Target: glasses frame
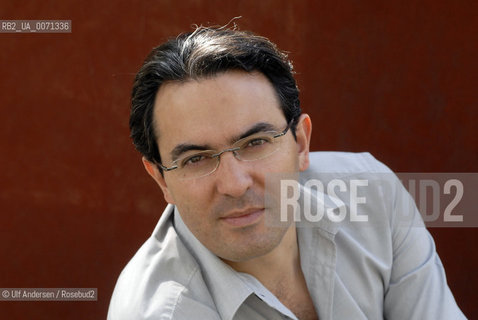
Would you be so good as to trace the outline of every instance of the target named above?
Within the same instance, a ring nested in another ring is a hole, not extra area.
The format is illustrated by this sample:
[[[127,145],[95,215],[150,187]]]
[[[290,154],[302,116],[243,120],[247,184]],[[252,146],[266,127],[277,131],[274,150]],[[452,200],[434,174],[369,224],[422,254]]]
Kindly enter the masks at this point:
[[[217,158],[217,161],[218,165],[216,165],[215,169],[209,173],[204,175],[205,176],[211,174],[216,170],[219,165],[220,161],[220,156],[224,153],[229,152],[233,152],[235,158],[241,161],[247,161],[247,160],[243,160],[239,158],[237,158],[235,151],[237,151],[241,149],[241,147],[232,147],[234,148],[229,147],[211,155],[211,158]],[[178,159],[172,162],[173,165],[169,167],[164,166],[164,165],[159,162],[155,162],[160,168],[166,172],[174,170],[179,168],[179,167],[176,163],[182,159]],[[292,119],[288,124],[284,130],[272,136],[273,139],[275,139],[283,136],[286,135],[292,125],[293,121]],[[244,139],[247,139],[247,137],[244,138],[239,140],[234,143],[235,144],[239,142]],[[216,151],[214,150],[204,150],[207,151]],[[254,160],[248,160],[250,161],[256,161]]]

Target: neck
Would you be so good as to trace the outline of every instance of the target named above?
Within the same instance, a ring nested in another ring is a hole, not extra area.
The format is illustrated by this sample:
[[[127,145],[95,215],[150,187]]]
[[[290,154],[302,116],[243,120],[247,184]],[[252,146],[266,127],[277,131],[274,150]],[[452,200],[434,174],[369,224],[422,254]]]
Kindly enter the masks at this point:
[[[291,225],[285,234],[279,245],[270,252],[265,255],[245,261],[236,262],[232,261],[224,261],[238,272],[242,272],[250,274],[260,281],[264,286],[273,292],[278,284],[278,279],[284,280],[285,282],[294,281],[302,276],[302,272],[300,266],[300,259],[295,225]]]
[[[238,262],[224,261],[237,271],[247,273],[252,275],[260,282],[300,319],[319,319],[308,289],[306,281],[300,265],[300,258],[295,225],[290,226],[279,245],[266,255],[242,262]]]

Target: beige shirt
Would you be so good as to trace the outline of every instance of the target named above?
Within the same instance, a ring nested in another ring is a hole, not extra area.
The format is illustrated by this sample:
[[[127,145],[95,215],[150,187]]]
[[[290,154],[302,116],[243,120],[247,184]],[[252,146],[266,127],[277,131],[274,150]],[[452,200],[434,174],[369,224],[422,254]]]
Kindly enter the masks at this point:
[[[325,183],[337,178],[348,181],[355,179],[368,180],[368,186],[360,193],[368,201],[359,207],[359,215],[368,217],[368,222],[357,222],[347,218],[335,223],[325,215],[320,221],[303,221],[296,224],[302,268],[312,300],[321,320],[342,319],[465,319],[455,302],[446,282],[446,277],[431,236],[423,225],[421,218],[409,195],[390,170],[367,153],[358,154],[331,152],[311,153],[311,167],[299,177],[303,187],[311,179],[318,179]],[[174,206],[168,205],[151,236],[126,266],[117,282],[108,313],[108,320],[199,319],[248,320],[255,319],[297,319],[293,313],[287,308],[253,276],[237,272],[224,263],[201,244],[186,227]],[[326,209],[338,209],[341,202],[350,210],[350,191],[331,196],[314,192],[317,198],[316,205],[323,203]]]

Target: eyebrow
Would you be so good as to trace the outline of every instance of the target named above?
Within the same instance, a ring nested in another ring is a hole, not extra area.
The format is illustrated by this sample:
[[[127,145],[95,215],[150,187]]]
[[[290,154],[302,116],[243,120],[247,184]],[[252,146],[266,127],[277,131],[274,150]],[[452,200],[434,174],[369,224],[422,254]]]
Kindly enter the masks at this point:
[[[183,143],[175,146],[170,153],[172,161],[176,160],[184,153],[188,151],[195,150],[201,151],[208,150],[214,150],[211,146],[207,144],[201,145],[195,144]],[[231,139],[230,144],[232,144],[237,141],[244,138],[259,132],[273,131],[277,131],[277,128],[273,125],[269,123],[264,122],[260,122],[255,124],[240,135],[236,136]]]
[[[277,128],[273,125],[269,123],[264,122],[260,122],[255,124],[250,128],[240,135],[233,138],[231,142],[231,144],[239,140],[259,132],[276,131],[277,131]]]
[[[184,143],[176,145],[170,153],[172,161],[173,161],[177,160],[180,156],[182,154],[188,151],[193,150],[203,151],[204,150],[212,150],[212,148],[208,145],[200,145]]]

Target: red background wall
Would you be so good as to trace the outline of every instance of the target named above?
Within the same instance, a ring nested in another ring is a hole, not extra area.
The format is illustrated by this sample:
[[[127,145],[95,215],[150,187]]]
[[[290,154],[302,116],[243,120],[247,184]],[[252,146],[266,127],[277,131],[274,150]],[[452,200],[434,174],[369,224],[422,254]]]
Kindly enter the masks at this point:
[[[300,1],[276,0],[246,1],[166,0],[98,1],[12,1],[0,4],[0,19],[72,19],[72,34],[0,34],[0,256],[0,287],[98,287],[98,302],[0,302],[0,315],[4,319],[104,319],[113,287],[122,268],[153,229],[164,206],[159,190],[143,170],[140,160],[128,137],[129,94],[134,75],[149,50],[169,37],[191,29],[191,24],[226,24],[232,17],[241,15],[239,26],[268,37],[289,53],[295,64],[304,111],[310,114],[314,122],[313,150],[369,151],[397,172],[478,172],[478,92],[477,2],[471,1],[334,1]],[[478,318],[477,295],[477,228],[443,229],[430,229],[436,240],[437,248],[446,268],[449,284],[460,306],[470,319]]]

